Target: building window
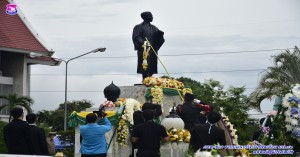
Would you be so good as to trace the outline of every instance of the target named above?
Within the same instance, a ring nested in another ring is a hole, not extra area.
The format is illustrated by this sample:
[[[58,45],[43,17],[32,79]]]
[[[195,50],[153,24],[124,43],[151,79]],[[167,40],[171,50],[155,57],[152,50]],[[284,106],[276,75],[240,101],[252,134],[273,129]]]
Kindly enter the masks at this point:
[[[13,89],[13,85],[0,84],[0,95],[7,95],[12,93]],[[6,107],[0,111],[0,114],[3,115],[9,115],[10,112],[8,111],[8,107]],[[0,99],[0,106],[1,106],[8,103],[8,101],[4,99]]]

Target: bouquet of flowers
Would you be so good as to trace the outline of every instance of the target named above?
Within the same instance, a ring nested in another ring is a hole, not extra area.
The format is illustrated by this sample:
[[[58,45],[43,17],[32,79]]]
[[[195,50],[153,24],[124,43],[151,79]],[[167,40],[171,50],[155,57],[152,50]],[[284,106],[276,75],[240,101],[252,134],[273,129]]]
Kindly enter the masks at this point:
[[[162,88],[160,88],[157,86],[153,87],[151,89],[151,96],[153,97],[152,99],[152,103],[157,104],[162,104],[163,102],[163,92]]]
[[[156,86],[164,88],[182,89],[184,88],[184,84],[181,82],[175,79],[163,78],[159,78],[151,76],[152,77],[148,77],[144,79],[143,83],[148,86]]]
[[[126,98],[118,98],[115,104],[117,108],[118,107],[123,106],[126,104]]]
[[[121,119],[119,123],[119,125],[117,129],[117,142],[124,146],[126,146],[127,143],[128,133],[129,132],[128,127],[125,121],[126,120]]]
[[[167,130],[167,133],[171,142],[182,142],[189,143],[190,141],[191,135],[189,131],[184,129],[180,130],[176,130],[178,129],[170,128],[172,129]]]
[[[115,107],[115,104],[111,101],[104,101],[104,103],[102,104],[100,104],[100,109],[102,106],[107,107]]]
[[[291,136],[296,139],[297,139],[300,144],[300,85],[298,84],[297,84],[292,88],[291,93],[286,94],[282,101],[282,105],[285,109],[286,110],[284,113],[286,117],[285,118],[286,126],[285,126],[287,131],[291,132]]]
[[[134,111],[136,111],[141,110],[140,106],[141,106],[139,102],[137,100],[130,98],[119,98],[116,103],[116,106],[123,107],[124,107],[124,110],[120,120],[118,124],[119,124],[117,130],[117,142],[124,146],[126,146],[128,141],[128,137],[129,127],[131,127],[133,124],[133,115]]]

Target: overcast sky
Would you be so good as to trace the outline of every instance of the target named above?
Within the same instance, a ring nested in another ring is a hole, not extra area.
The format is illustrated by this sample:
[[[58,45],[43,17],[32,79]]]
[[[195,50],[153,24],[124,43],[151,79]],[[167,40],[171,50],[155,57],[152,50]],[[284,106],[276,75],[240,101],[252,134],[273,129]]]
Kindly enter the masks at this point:
[[[97,106],[104,101],[103,89],[113,81],[117,86],[130,86],[141,81],[141,76],[136,74],[136,68],[137,60],[131,37],[133,27],[141,22],[140,13],[144,11],[151,11],[154,17],[153,24],[165,32],[165,42],[159,52],[160,55],[191,54],[204,54],[202,55],[161,56],[161,59],[170,73],[182,73],[170,75],[174,77],[186,76],[201,82],[211,78],[220,81],[227,89],[230,85],[239,87],[246,86],[246,94],[251,93],[257,85],[261,71],[256,69],[264,69],[272,65],[271,56],[280,53],[280,50],[223,54],[206,54],[214,53],[264,50],[283,49],[292,48],[296,45],[300,46],[300,19],[299,0],[229,0],[223,1],[205,0],[150,0],[91,0],[87,1],[77,0],[15,0],[35,29],[48,45],[55,50],[55,56],[61,58],[72,58],[92,50],[98,47],[104,47],[108,49],[103,53],[90,54],[85,58],[73,60],[69,64],[68,101],[86,99],[91,101]],[[57,108],[59,103],[64,103],[64,81],[65,65],[62,61],[61,66],[55,67],[37,65],[32,66],[31,85],[31,97],[36,101],[33,107],[35,111]],[[231,71],[233,70],[254,70],[252,71],[218,72],[214,71]],[[159,73],[164,73],[163,67],[159,65]],[[98,57],[124,57],[122,58],[96,58]],[[183,73],[184,72],[206,72],[204,73]],[[265,108],[265,112],[269,112],[270,108]],[[123,75],[106,75],[108,74],[125,74]],[[41,74],[53,74],[51,75],[39,75]]]

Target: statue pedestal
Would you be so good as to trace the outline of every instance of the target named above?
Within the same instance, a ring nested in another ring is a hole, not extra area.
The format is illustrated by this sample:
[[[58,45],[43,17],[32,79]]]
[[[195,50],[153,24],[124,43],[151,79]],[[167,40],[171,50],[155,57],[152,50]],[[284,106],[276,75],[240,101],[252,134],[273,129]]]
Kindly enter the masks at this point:
[[[144,85],[136,85],[134,86],[124,86],[120,87],[121,92],[120,97],[121,98],[132,98],[138,101],[142,104],[146,102],[151,102],[151,100],[146,100],[145,98],[145,94],[149,88]],[[123,146],[119,145],[116,141],[116,134],[113,140],[107,153],[107,157],[128,157],[131,153],[131,142],[128,142],[128,146]],[[168,115],[169,115],[169,111],[173,106],[175,102],[176,105],[182,103],[182,101],[179,95],[175,96],[169,96],[164,94],[163,107],[162,109],[163,113],[161,117],[163,118]],[[80,147],[80,132],[79,127],[76,127],[75,130],[75,153],[74,153],[76,157],[80,157],[82,155],[79,153]],[[172,154],[173,154],[172,149],[172,147],[168,148],[163,147],[161,151],[162,151],[162,154],[166,154],[168,156]],[[106,134],[106,140],[108,144],[113,134],[115,127],[113,127],[112,130],[107,133]],[[98,111],[98,108],[87,108],[86,112]],[[129,137],[128,140],[130,140]]]
[[[151,102],[151,100],[147,100],[145,99],[145,95],[148,89],[148,87],[144,85],[136,85],[134,86],[124,86],[120,87],[121,91],[120,98],[132,98],[138,101],[142,104],[146,102]],[[175,102],[176,105],[181,104],[182,104],[182,101],[179,95],[173,96],[169,96],[164,94],[163,97],[164,97],[163,104],[163,110],[162,108],[163,113],[161,117],[162,118],[163,118],[168,115],[171,108],[172,108]]]

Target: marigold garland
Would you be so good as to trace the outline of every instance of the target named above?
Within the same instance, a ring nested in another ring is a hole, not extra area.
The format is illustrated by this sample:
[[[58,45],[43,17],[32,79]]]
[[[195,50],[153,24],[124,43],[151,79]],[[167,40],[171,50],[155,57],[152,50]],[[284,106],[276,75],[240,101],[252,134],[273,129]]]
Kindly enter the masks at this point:
[[[157,104],[162,104],[163,102],[163,92],[162,88],[161,88],[157,86],[153,87],[151,89],[151,96],[153,97],[152,99],[152,103]]]
[[[163,78],[155,77],[151,76],[144,79],[143,83],[148,86],[150,87],[151,95],[153,97],[152,99],[152,103],[161,104],[163,103],[163,88],[175,89],[176,90],[184,95],[187,93],[191,93],[192,95],[192,89],[190,88],[185,88],[183,83],[175,79]]]
[[[189,131],[184,129],[180,130],[179,130],[172,128],[168,130],[167,129],[167,133],[169,137],[170,142],[182,142],[189,143],[190,141],[191,135]]]
[[[128,126],[126,123],[124,119],[121,119],[119,123],[119,125],[117,129],[117,142],[121,144],[122,146],[126,146],[127,145],[128,131],[129,133]]]

